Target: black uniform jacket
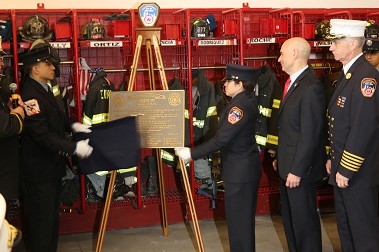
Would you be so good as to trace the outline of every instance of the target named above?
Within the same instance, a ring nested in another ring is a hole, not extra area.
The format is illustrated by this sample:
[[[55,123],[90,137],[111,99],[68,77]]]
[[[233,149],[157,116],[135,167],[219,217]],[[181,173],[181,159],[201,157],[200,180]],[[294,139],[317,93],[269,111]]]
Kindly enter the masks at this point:
[[[31,78],[27,77],[21,89],[21,96],[25,102],[32,99],[36,99],[39,105],[40,113],[25,117],[25,121],[24,130],[21,136],[21,170],[23,174],[23,179],[31,181],[45,181],[58,176],[63,176],[65,173],[65,156],[74,152],[77,143],[65,141],[65,128],[70,131],[71,122],[59,107],[52,93],[47,91],[36,81]]]
[[[7,104],[9,100],[9,94],[4,90],[0,87],[0,192],[6,200],[17,199],[19,195],[19,140],[18,133],[22,130],[23,124],[23,120],[21,115],[15,114],[10,114],[10,110]]]
[[[257,102],[253,93],[241,92],[231,99],[230,103],[227,105],[221,114],[216,135],[211,139],[196,147],[192,150],[191,155],[194,160],[221,149],[221,167],[222,165],[221,176],[226,183],[245,183],[259,180],[261,172],[258,150],[255,138],[255,125],[258,112]]]
[[[349,178],[349,187],[361,188],[373,186],[379,184],[379,94],[377,85],[379,81],[379,72],[362,55],[352,65],[344,77],[343,71],[338,80],[336,89],[332,97],[328,107],[328,113],[329,135],[331,146],[331,151],[330,156],[332,163],[332,170],[329,183],[336,186],[335,176],[337,171],[342,175]]]
[[[292,84],[281,104],[279,112],[278,147],[278,168],[280,177],[286,181],[288,173],[304,178],[310,178],[316,180],[320,180],[325,169],[326,154],[325,147],[324,135],[326,111],[326,100],[324,88],[312,69],[308,67],[300,75]]]

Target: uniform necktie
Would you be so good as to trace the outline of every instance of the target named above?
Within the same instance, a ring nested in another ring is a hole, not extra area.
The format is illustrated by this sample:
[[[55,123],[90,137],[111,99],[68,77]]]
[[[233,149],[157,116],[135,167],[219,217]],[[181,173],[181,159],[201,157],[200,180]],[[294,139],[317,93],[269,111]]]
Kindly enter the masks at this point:
[[[284,86],[283,94],[282,99],[283,101],[287,93],[289,86],[291,82],[291,80],[292,79],[288,78]]]

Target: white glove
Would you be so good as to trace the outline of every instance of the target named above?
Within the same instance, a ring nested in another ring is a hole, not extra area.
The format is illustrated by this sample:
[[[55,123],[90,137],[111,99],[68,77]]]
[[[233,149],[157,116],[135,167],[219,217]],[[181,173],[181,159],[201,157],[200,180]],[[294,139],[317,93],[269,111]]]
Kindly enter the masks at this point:
[[[82,132],[84,133],[88,133],[92,132],[90,128],[91,127],[90,125],[86,125],[81,123],[76,122],[72,124],[71,127],[74,133]]]
[[[191,157],[191,153],[190,148],[185,147],[181,147],[179,148],[175,148],[175,154],[182,159],[183,159],[183,160],[185,164],[189,163],[192,159]]]
[[[85,139],[87,140],[82,140],[78,142],[77,141],[76,148],[74,154],[78,156],[78,157],[83,159],[88,158],[91,154],[93,150],[93,148],[87,143],[89,143],[89,139]]]

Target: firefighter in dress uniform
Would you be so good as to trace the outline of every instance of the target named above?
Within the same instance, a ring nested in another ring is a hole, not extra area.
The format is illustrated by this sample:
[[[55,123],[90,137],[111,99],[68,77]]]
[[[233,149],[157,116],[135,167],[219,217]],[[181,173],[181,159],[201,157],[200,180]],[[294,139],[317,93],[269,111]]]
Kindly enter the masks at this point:
[[[92,154],[92,147],[88,145],[88,139],[77,142],[70,142],[65,139],[65,130],[76,132],[90,132],[89,126],[76,122],[72,123],[58,105],[47,83],[54,78],[54,72],[53,59],[50,47],[44,47],[31,51],[21,57],[26,75],[21,87],[21,93],[26,105],[26,115],[24,123],[24,129],[21,135],[21,165],[22,183],[29,231],[30,247],[31,252],[47,252],[56,251],[57,247],[59,224],[59,206],[62,183],[62,178],[65,174],[65,156],[74,154],[81,158],[85,158]]]
[[[230,252],[248,252],[255,251],[255,217],[258,187],[261,174],[261,169],[258,149],[255,138],[255,127],[258,114],[258,108],[256,98],[254,94],[254,88],[255,70],[249,67],[240,65],[228,64],[226,68],[227,74],[226,80],[224,86],[225,93],[232,98],[221,114],[217,132],[215,136],[209,140],[195,147],[191,150],[188,148],[175,148],[176,154],[186,162],[203,157],[218,150],[221,150],[221,176],[224,182],[225,190],[225,205],[230,247]]]
[[[330,51],[334,54],[334,58],[343,64],[343,68],[337,81],[337,86],[328,106],[328,114],[329,136],[331,148],[329,159],[326,164],[327,171],[330,175],[329,183],[334,186],[334,197],[338,231],[343,251],[379,251],[378,185],[379,181],[379,94],[376,90],[379,79],[379,72],[367,61],[362,53],[362,48],[365,42],[364,33],[366,21],[332,19],[330,34],[328,38],[332,40]]]

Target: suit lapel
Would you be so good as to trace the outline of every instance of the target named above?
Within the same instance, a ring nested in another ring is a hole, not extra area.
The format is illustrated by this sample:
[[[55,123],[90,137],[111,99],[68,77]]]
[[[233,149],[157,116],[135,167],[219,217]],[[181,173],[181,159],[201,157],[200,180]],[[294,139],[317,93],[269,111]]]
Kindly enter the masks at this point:
[[[282,99],[281,105],[279,110],[279,114],[281,113],[282,109],[285,105],[286,102],[294,91],[299,85],[301,80],[309,73],[310,69],[309,67],[303,71],[296,79],[287,92],[286,96],[285,96],[283,101]]]

